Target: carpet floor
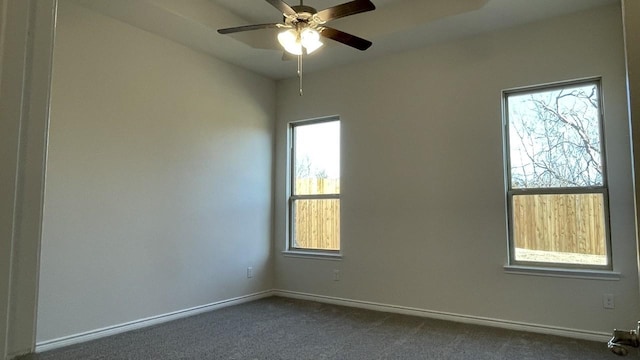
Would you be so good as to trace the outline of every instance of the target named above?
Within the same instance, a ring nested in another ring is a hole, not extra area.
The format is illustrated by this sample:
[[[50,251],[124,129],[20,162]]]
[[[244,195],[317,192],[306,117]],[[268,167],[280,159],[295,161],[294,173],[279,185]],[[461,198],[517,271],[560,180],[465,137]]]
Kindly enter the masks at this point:
[[[457,359],[487,360],[508,359],[529,360],[575,359],[586,360],[605,359],[614,360],[618,358],[608,351],[605,343],[594,342],[429,319],[277,297],[272,297],[248,303],[229,307],[195,316],[47,352],[24,356],[19,360],[68,360],[121,359],[139,360],[186,359],[296,359],[366,360],[381,359]]]

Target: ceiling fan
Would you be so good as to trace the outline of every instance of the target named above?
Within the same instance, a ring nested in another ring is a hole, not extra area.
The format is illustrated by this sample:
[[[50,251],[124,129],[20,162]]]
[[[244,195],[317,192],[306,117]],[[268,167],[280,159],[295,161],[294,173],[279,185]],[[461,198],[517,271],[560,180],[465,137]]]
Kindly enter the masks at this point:
[[[324,25],[330,21],[340,18],[364,12],[375,10],[375,5],[369,0],[356,0],[319,11],[309,6],[304,5],[301,0],[299,5],[291,6],[281,0],[265,0],[283,13],[284,19],[283,23],[274,23],[250,25],[221,29],[217,30],[221,34],[229,34],[239,32],[262,29],[274,28],[287,29],[278,35],[278,39],[286,51],[294,55],[309,54],[318,49],[322,44],[319,39],[322,36],[363,51],[367,49],[373,44],[369,41],[361,38]]]
[[[375,10],[375,5],[369,0],[355,0],[318,11],[312,7],[304,5],[302,0],[300,0],[300,5],[291,6],[282,0],[265,0],[284,15],[283,23],[273,23],[249,25],[229,28],[219,29],[217,33],[228,34],[246,31],[277,28],[283,30],[278,35],[278,41],[287,53],[298,56],[298,76],[300,80],[300,95],[302,95],[302,56],[311,54],[323,46],[321,37],[328,38],[362,51],[366,50],[371,46],[372,42],[348,33],[326,26],[327,22],[348,16],[369,11]]]

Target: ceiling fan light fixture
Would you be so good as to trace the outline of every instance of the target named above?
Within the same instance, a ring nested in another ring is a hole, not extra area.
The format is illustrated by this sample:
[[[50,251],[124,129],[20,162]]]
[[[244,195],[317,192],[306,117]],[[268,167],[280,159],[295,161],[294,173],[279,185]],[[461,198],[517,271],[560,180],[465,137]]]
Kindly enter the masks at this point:
[[[320,33],[316,29],[310,28],[305,28],[301,33],[300,37],[302,46],[307,50],[307,55],[312,53],[324,45],[320,40]]]
[[[283,31],[278,34],[278,41],[286,51],[294,55],[301,55],[304,47],[306,54],[310,54],[314,52],[324,45],[320,40],[320,34],[316,29],[310,28],[305,28],[301,30],[295,29],[290,29]]]
[[[299,37],[297,31],[293,29],[289,29],[281,32],[278,35],[278,40],[285,50],[286,51],[294,55],[302,55],[302,45]]]

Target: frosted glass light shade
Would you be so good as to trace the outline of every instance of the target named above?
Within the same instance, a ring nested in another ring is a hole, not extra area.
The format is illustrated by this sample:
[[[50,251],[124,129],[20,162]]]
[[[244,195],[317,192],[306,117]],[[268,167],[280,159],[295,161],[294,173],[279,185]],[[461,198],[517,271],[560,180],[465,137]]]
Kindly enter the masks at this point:
[[[297,31],[293,29],[289,29],[281,32],[278,35],[278,40],[285,50],[286,51],[294,55],[302,55],[302,45],[297,33]]]
[[[318,31],[310,28],[307,28],[302,31],[300,36],[302,45],[306,49],[308,54],[310,54],[318,49],[324,45],[320,40],[320,35]]]

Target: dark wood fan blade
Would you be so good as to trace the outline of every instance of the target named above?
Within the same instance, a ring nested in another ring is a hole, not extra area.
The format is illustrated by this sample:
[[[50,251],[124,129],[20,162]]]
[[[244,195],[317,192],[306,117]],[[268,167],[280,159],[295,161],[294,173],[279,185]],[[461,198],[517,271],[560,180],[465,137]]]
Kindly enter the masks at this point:
[[[296,14],[296,11],[289,5],[283,1],[281,0],[265,0],[269,3],[284,14],[287,15],[292,15]]]
[[[357,49],[363,51],[369,48],[372,44],[372,42],[336,29],[328,27],[324,27],[320,34],[325,37],[339,42]]]
[[[376,8],[374,4],[369,0],[355,0],[350,2],[339,5],[319,11],[317,14],[321,19],[328,22],[329,21],[347,16],[369,11],[375,10]]]
[[[272,24],[259,24],[242,26],[230,28],[226,28],[217,30],[219,34],[227,34],[253,30],[273,28],[278,28],[284,26],[281,24],[274,23]]]

